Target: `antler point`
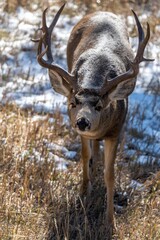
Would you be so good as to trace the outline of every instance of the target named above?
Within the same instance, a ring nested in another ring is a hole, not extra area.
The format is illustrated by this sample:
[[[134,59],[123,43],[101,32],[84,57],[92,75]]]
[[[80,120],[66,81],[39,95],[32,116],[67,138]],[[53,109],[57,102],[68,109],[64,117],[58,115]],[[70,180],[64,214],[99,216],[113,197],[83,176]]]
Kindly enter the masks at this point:
[[[31,37],[31,41],[34,42],[39,42],[40,41],[40,37],[39,39],[32,39]]]

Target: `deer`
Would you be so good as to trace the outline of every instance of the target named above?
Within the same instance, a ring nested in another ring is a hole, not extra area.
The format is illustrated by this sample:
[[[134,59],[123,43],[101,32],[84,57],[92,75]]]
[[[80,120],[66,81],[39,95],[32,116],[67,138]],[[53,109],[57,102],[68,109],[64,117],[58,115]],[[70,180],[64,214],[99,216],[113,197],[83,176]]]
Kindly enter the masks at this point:
[[[83,195],[90,196],[92,188],[91,181],[90,159],[95,168],[99,157],[99,144],[102,139],[104,142],[104,180],[107,192],[107,201],[106,220],[109,231],[112,232],[114,225],[114,170],[114,166],[120,135],[125,121],[128,108],[128,97],[133,91],[135,87],[137,76],[139,72],[139,66],[142,61],[152,61],[152,59],[148,59],[143,56],[145,49],[150,37],[150,27],[147,21],[146,34],[135,12],[132,10],[138,33],[138,47],[135,55],[129,42],[129,35],[126,24],[121,17],[110,12],[99,12],[91,13],[83,17],[73,28],[70,35],[67,46],[67,59],[68,71],[56,64],[53,58],[51,48],[51,34],[64,8],[65,4],[59,9],[49,27],[46,25],[46,15],[47,9],[43,10],[42,18],[41,37],[34,41],[38,42],[37,61],[42,67],[47,69],[52,87],[58,93],[65,96],[67,99],[68,113],[71,124],[76,131],[80,135],[81,143],[81,156],[83,172],[83,177],[81,191]],[[46,59],[43,58],[46,54]]]

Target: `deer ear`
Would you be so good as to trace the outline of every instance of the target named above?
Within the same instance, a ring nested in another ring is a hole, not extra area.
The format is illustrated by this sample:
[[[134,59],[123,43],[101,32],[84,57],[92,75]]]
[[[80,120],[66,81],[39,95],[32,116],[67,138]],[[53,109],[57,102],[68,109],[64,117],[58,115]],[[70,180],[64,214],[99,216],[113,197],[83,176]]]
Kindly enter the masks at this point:
[[[67,97],[68,97],[71,91],[71,88],[68,82],[56,72],[52,70],[49,70],[49,75],[51,84],[53,89],[58,93]]]
[[[136,82],[136,78],[134,79],[130,79],[125,81],[118,84],[115,89],[110,92],[108,96],[109,96],[110,100],[120,100],[128,97],[133,91],[135,87]]]

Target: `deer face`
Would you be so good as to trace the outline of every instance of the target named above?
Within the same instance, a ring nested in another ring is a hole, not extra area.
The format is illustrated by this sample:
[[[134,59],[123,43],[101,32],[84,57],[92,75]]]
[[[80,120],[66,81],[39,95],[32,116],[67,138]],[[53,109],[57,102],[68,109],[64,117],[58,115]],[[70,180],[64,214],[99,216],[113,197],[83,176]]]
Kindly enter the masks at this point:
[[[96,131],[98,129],[102,111],[103,113],[103,106],[102,101],[98,95],[87,93],[85,91],[83,92],[79,92],[71,97],[68,102],[68,110],[71,121],[74,128],[76,128],[77,132],[80,134]]]

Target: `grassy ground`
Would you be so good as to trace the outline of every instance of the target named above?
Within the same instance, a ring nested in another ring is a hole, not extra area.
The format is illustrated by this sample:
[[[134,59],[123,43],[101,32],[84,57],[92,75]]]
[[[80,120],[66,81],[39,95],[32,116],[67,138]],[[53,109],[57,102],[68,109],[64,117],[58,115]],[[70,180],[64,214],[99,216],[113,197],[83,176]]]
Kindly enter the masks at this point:
[[[68,126],[64,125],[62,117],[57,111],[54,116],[47,115],[44,119],[33,121],[34,113],[21,111],[14,106],[0,107],[0,124],[1,128],[0,133],[0,239],[5,240],[18,240],[22,239],[31,240],[41,240],[45,239],[50,240],[102,240],[106,239],[105,232],[105,221],[106,195],[103,178],[103,158],[99,161],[97,169],[97,176],[93,184],[93,191],[90,199],[82,199],[79,195],[82,173],[80,158],[79,139],[72,129]],[[118,151],[116,162],[115,210],[116,228],[113,236],[113,240],[160,240],[160,174],[159,169],[155,166],[132,166],[130,163],[131,159],[127,159],[123,152],[123,148],[125,144],[125,137]],[[134,8],[136,5],[140,13],[147,7],[153,12],[149,20],[152,29],[152,33],[156,32],[156,26],[159,25],[159,19],[155,18],[154,12],[159,8],[159,1],[147,1],[147,5],[144,4],[138,5],[140,1],[124,1],[120,1],[107,1],[107,6],[105,1],[92,1],[92,10],[97,9],[112,10],[116,12],[124,10],[125,15],[125,9]],[[44,140],[55,143],[59,143],[62,139],[67,148],[77,151],[77,156],[74,162],[68,162],[68,169],[64,171],[57,170],[55,161],[50,161],[50,154],[52,153],[46,146]],[[134,190],[129,184],[133,178],[144,184],[143,189]],[[30,1],[23,1],[9,0],[5,2],[11,5],[10,11],[15,11],[17,4]],[[0,31],[0,37],[9,37],[5,31]],[[53,123],[50,123],[49,118],[53,117],[57,120]],[[157,38],[156,34],[152,34],[152,38],[153,42]],[[137,137],[140,133],[136,133],[132,131],[132,136]],[[156,89],[156,95],[160,91]],[[41,1],[44,3],[52,1]],[[77,4],[81,2],[77,0]],[[98,2],[102,2],[101,6]]]
[[[55,170],[54,161],[48,161],[48,151],[45,146],[43,140],[48,139],[55,142],[62,138],[62,134],[65,133],[63,137],[72,144],[79,141],[70,128],[66,128],[62,125],[61,116],[57,117],[56,128],[53,127],[48,120],[36,121],[33,122],[31,113],[21,112],[13,106],[6,108],[1,108],[0,116],[1,122],[0,143],[0,163],[1,167],[0,178],[0,189],[1,193],[0,200],[0,239],[4,240],[13,239],[86,239],[106,239],[105,232],[105,191],[102,172],[103,166],[102,160],[98,163],[97,176],[94,182],[93,191],[90,199],[82,200],[79,195],[79,191],[81,180],[81,165],[80,161],[71,163],[68,169],[64,172]],[[131,170],[126,163],[122,169],[121,164],[121,153],[119,152],[117,157],[116,170],[116,181],[115,206],[122,206],[116,209],[116,228],[114,232],[114,239],[139,239],[156,240],[160,239],[160,172],[150,174],[149,178],[143,180],[145,187],[142,191],[135,191],[127,186],[132,174]],[[41,155],[38,159],[34,149]],[[54,129],[62,129],[58,132]]]

